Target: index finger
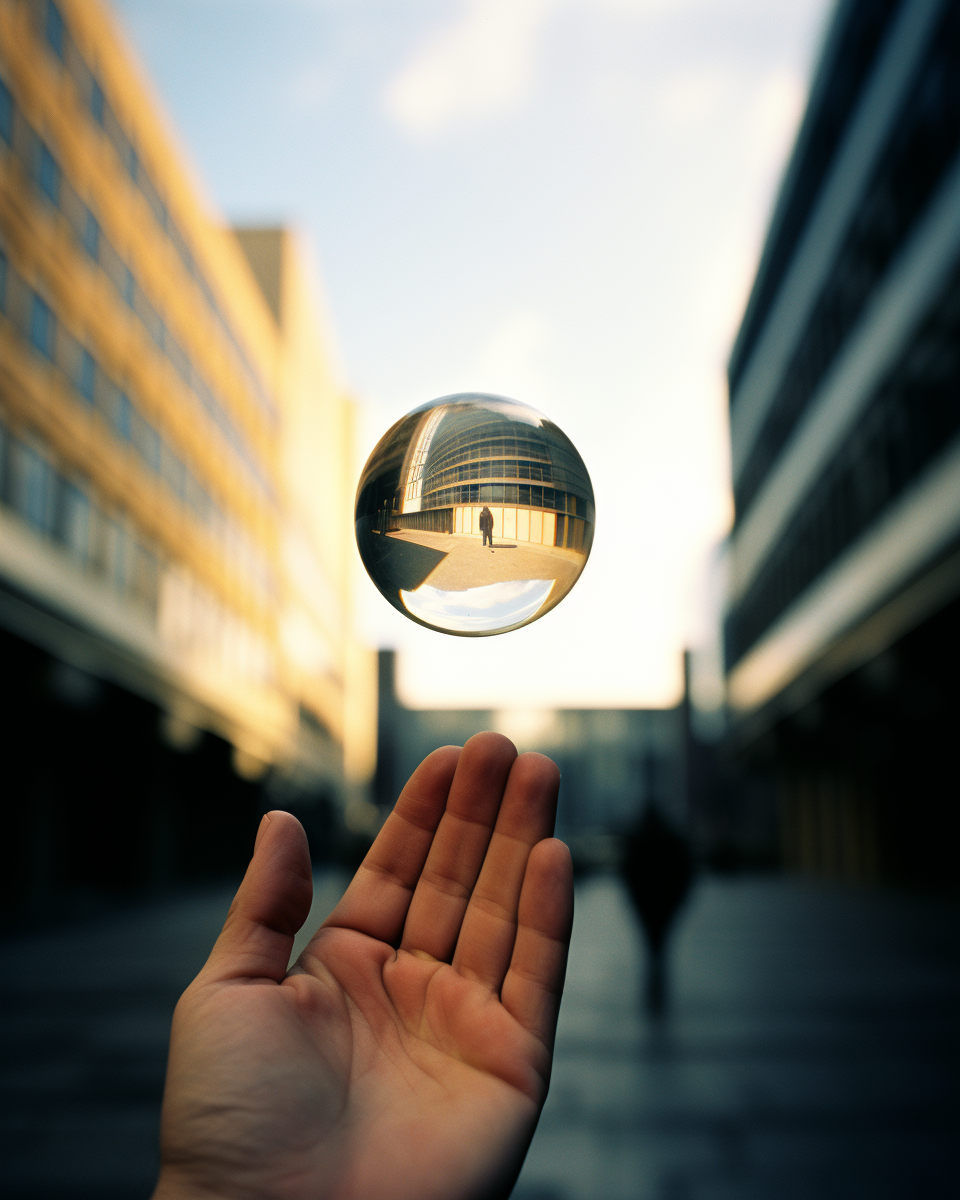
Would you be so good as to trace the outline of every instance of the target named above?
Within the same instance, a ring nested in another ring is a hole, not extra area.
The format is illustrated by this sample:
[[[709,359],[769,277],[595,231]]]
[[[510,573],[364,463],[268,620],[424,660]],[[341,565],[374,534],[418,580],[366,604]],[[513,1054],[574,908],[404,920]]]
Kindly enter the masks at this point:
[[[340,902],[324,923],[325,927],[349,928],[390,944],[399,943],[408,908],[442,816],[461,751],[459,747],[447,746],[432,752],[414,772]]]

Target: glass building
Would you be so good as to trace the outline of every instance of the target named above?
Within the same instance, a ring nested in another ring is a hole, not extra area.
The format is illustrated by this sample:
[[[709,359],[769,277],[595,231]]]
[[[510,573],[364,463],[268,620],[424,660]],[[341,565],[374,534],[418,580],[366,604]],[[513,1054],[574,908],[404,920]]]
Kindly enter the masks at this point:
[[[485,505],[492,512],[494,537],[589,552],[594,516],[592,488],[580,457],[561,431],[545,419],[525,424],[490,407],[478,407],[451,397],[449,402],[409,415],[390,433],[391,447],[378,446],[376,479],[362,480],[357,512],[387,512],[393,529],[412,528],[479,536],[479,514]],[[363,488],[380,485],[383,494],[368,500]]]
[[[942,0],[846,0],[834,12],[800,132],[781,189],[752,293],[729,363],[730,413],[736,516],[731,541],[725,648],[732,745],[740,756],[777,778],[784,857],[792,865],[846,877],[956,878],[956,807],[943,788],[956,716],[960,577],[960,7]]]

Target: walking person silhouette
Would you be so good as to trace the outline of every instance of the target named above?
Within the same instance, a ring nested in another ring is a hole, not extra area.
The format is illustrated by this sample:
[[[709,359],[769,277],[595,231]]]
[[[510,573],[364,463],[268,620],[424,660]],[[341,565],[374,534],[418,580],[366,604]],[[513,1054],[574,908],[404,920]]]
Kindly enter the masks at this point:
[[[657,1018],[663,1014],[667,1000],[666,950],[671,926],[689,891],[695,869],[687,840],[666,821],[655,800],[647,804],[642,816],[625,837],[621,873],[641,925],[647,949],[647,964],[644,994],[646,1011]],[[652,775],[652,761],[647,768]]]

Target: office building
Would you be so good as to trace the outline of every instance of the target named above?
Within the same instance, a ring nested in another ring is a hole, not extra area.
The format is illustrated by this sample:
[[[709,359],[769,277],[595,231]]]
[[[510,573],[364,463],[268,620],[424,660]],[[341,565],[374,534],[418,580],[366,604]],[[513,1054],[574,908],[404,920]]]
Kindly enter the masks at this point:
[[[783,854],[788,865],[849,878],[907,879],[926,885],[956,878],[958,828],[952,764],[956,722],[960,562],[960,7],[942,0],[843,0],[835,11],[728,370],[736,518],[730,544],[730,578],[725,643],[731,746],[740,758],[777,779]]]
[[[272,778],[298,794],[323,790],[334,804],[366,786],[374,765],[376,665],[353,636],[350,605],[353,406],[333,373],[304,258],[291,234],[280,229],[228,230],[203,202],[106,9],[91,0],[5,0],[0,9],[0,616],[7,654],[8,795],[20,806],[46,806],[43,821],[26,836],[46,871],[61,872],[78,799],[63,792],[89,783],[90,754],[106,773],[121,758],[125,769],[99,792],[104,803],[125,788],[124,820],[142,804],[166,829],[170,802],[151,792],[166,752],[187,754],[208,738],[240,779]],[[93,719],[69,769],[58,753],[57,703],[78,711],[106,704],[111,716]],[[222,796],[228,785],[214,769],[206,786]],[[190,791],[182,773],[164,794]],[[172,842],[186,836],[182,813]]]

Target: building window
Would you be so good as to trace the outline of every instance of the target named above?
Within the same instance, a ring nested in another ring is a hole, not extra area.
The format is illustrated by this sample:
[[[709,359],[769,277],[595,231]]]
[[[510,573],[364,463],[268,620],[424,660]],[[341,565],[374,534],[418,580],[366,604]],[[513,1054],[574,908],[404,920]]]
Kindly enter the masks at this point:
[[[136,183],[138,176],[139,160],[135,149],[130,145],[127,156],[127,168],[131,179]]]
[[[4,82],[0,79],[0,136],[10,145],[12,144],[13,130],[13,117],[14,107],[12,95]]]
[[[106,572],[115,589],[121,594],[126,591],[129,577],[129,546],[126,531],[123,525],[114,520],[108,520],[106,528]]]
[[[158,602],[159,586],[159,565],[156,556],[142,544],[136,543],[134,554],[135,561],[132,584],[134,597],[155,615]]]
[[[123,294],[123,298],[129,307],[134,308],[135,292],[135,279],[129,267],[125,267]]]
[[[12,446],[11,499],[13,507],[26,522],[42,533],[49,533],[51,524],[52,469],[43,457],[32,447],[15,441]]]
[[[95,385],[96,365],[93,357],[88,350],[82,348],[78,384],[78,390],[80,394],[88,403],[93,404],[95,393]]]
[[[54,357],[55,333],[55,319],[49,307],[41,297],[34,292],[32,299],[30,326],[30,340],[35,349],[51,361]]]
[[[47,0],[45,29],[47,42],[60,59],[64,59],[66,35],[65,24],[61,13],[56,5],[51,0]]]
[[[59,205],[60,187],[60,168],[46,144],[41,142],[40,145],[38,171],[38,185],[42,193],[55,205]]]
[[[99,255],[100,229],[99,224],[91,211],[87,209],[83,235],[83,247],[92,260],[98,261]]]
[[[0,311],[6,312],[6,291],[7,269],[7,260],[4,254],[0,251]]]
[[[86,564],[89,555],[90,535],[90,502],[88,496],[78,487],[71,483],[63,482],[61,496],[60,539],[64,545],[80,563]]]
[[[98,81],[94,79],[91,86],[90,103],[90,110],[93,117],[99,125],[103,126],[105,121],[105,99],[103,91]]]
[[[116,428],[118,433],[127,440],[132,439],[132,406],[129,398],[125,392],[119,393],[116,420]]]

